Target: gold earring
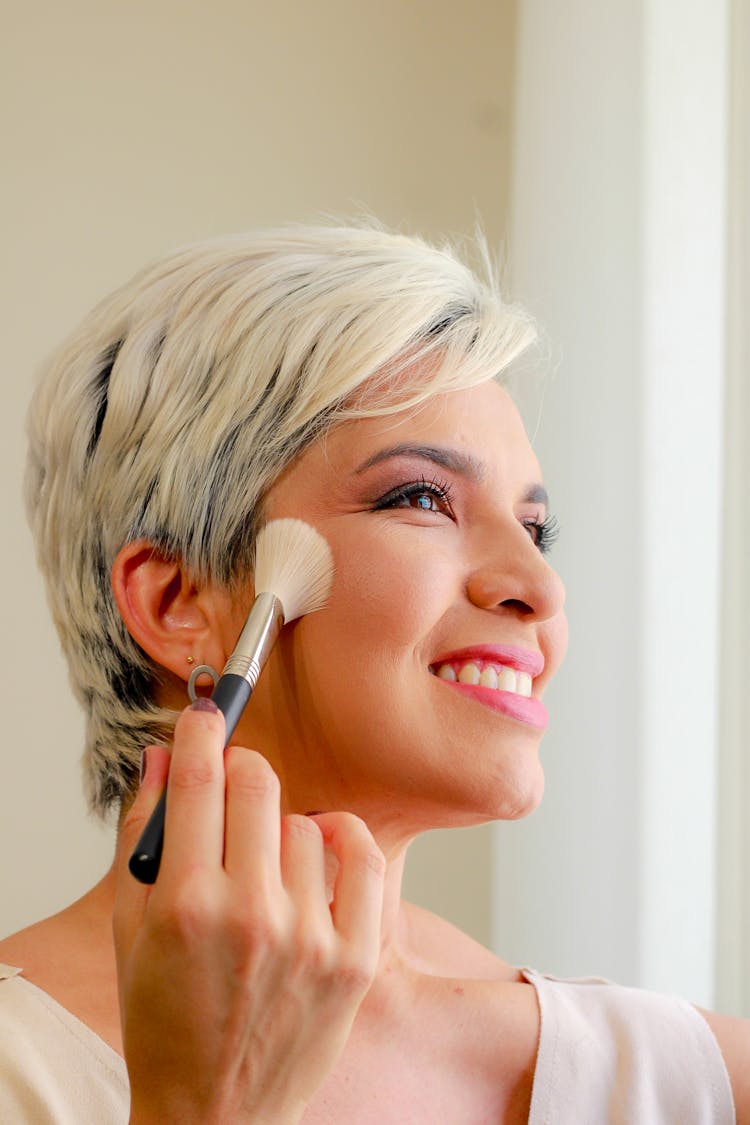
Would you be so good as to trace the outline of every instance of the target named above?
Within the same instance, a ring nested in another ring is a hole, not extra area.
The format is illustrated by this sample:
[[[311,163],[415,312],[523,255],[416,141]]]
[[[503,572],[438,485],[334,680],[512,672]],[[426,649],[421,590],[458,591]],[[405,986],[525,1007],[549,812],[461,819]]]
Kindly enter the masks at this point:
[[[190,655],[187,656],[187,661],[189,664],[193,664],[194,662],[194,658]]]

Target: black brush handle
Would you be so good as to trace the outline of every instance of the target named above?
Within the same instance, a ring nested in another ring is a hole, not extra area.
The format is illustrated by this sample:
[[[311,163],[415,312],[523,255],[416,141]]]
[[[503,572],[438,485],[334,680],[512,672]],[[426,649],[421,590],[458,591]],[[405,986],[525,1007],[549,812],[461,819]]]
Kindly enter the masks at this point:
[[[154,883],[158,874],[161,859],[163,844],[165,810],[166,806],[166,789],[162,793],[130,857],[128,866],[131,873],[141,883],[150,885]]]
[[[151,885],[156,881],[163,849],[166,789],[161,795],[130,857],[128,866],[131,873],[140,883]],[[228,744],[252,692],[252,687],[243,676],[229,673],[221,676],[211,697],[225,717],[226,730],[224,746]]]
[[[226,729],[224,746],[227,746],[241,717],[245,707],[252,693],[252,687],[244,677],[233,673],[226,673],[221,676],[211,697],[224,716]]]

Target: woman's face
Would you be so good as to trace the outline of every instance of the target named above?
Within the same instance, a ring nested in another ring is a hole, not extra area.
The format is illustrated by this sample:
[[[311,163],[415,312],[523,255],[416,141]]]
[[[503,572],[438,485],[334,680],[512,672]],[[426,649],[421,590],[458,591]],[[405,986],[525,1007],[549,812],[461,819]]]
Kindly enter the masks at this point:
[[[567,637],[563,585],[542,554],[546,508],[539,467],[514,404],[497,384],[491,381],[477,388],[433,397],[419,410],[343,424],[302,454],[272,488],[267,503],[268,518],[299,517],[319,530],[331,546],[336,570],[329,605],[284,629],[235,738],[265,753],[281,776],[287,809],[351,809],[374,827],[387,821],[407,835],[422,829],[521,816],[535,808],[544,789],[538,750],[547,717],[540,697],[563,656]]]

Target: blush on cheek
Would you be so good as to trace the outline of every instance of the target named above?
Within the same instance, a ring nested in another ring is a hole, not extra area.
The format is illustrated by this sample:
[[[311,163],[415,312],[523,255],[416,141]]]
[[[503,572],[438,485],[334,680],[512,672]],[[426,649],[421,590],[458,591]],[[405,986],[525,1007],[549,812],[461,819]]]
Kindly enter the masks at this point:
[[[393,652],[405,646],[411,651],[426,638],[455,600],[455,579],[448,581],[455,568],[437,551],[407,550],[405,542],[382,537],[370,538],[355,556],[347,554],[337,567],[326,626],[329,633],[347,637],[350,645],[357,636],[370,650],[387,649]]]

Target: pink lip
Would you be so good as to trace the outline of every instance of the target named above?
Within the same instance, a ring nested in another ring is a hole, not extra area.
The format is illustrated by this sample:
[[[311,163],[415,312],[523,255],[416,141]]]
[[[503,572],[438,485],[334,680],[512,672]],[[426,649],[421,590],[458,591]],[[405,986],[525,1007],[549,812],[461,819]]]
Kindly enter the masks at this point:
[[[448,688],[456,690],[496,711],[504,714],[516,720],[539,729],[545,729],[548,723],[548,711],[539,699],[523,697],[513,693],[485,687],[444,680],[435,677],[438,683],[443,684]]]
[[[517,671],[529,673],[533,679],[542,673],[544,666],[544,657],[540,652],[528,650],[513,646],[500,646],[480,644],[445,654],[433,661],[430,667],[436,670],[443,664],[480,660],[513,668]],[[493,689],[480,689],[486,692]]]

